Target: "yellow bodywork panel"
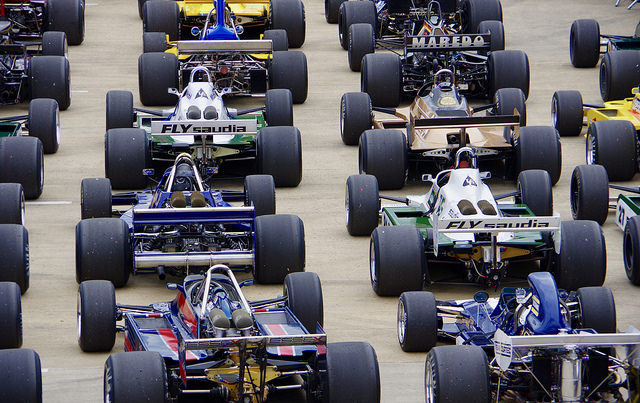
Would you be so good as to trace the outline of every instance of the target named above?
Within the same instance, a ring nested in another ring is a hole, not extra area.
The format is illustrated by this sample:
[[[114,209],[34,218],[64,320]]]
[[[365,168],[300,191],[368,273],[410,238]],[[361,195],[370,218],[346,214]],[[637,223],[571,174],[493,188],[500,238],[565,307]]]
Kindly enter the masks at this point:
[[[623,120],[630,121],[634,126],[636,130],[640,130],[640,99],[638,93],[635,97],[622,100],[611,101],[604,104],[605,108],[586,108],[584,112],[584,117],[586,118],[588,126],[595,121],[614,120]]]
[[[204,370],[208,380],[222,384],[230,391],[231,396],[231,401],[239,401],[239,382],[230,382],[226,377],[232,378],[239,375],[239,366],[232,366],[230,367],[211,368]],[[245,366],[244,371],[244,386],[243,393],[250,393],[253,389],[253,385],[261,379],[261,369],[257,366]],[[281,376],[281,373],[277,371],[271,366],[265,368],[264,377],[264,381],[268,382]],[[267,389],[265,388],[262,400],[266,399]],[[251,402],[258,401],[257,396]]]
[[[236,16],[255,17],[267,16],[269,11],[269,1],[259,0],[239,1],[235,1],[226,1],[226,3]],[[212,1],[192,0],[184,0],[177,3],[181,12],[187,17],[206,16],[212,8]],[[240,19],[239,23],[243,23]]]

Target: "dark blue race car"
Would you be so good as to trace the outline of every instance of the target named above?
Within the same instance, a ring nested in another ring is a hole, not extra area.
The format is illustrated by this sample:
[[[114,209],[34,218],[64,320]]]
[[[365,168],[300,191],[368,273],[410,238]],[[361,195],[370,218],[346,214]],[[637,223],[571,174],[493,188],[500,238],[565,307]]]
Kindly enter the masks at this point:
[[[156,273],[163,279],[167,273],[174,275],[200,273],[215,264],[225,264],[236,269],[251,270],[259,283],[282,283],[286,273],[304,271],[305,252],[303,223],[296,215],[275,215],[275,195],[273,178],[268,175],[253,175],[245,178],[244,191],[213,190],[204,184],[190,155],[182,154],[177,157],[173,166],[167,170],[154,190],[112,194],[109,178],[85,178],[82,183],[82,220],[76,225],[76,276],[78,283],[87,280],[111,280],[117,288],[126,284],[130,273]],[[229,204],[242,201],[242,206]]]
[[[614,299],[610,289],[603,287],[583,287],[574,292],[558,290],[553,276],[545,271],[528,275],[529,288],[504,288],[498,298],[491,298],[483,291],[476,293],[473,300],[451,301],[437,301],[430,292],[409,292],[401,294],[398,310],[398,337],[403,351],[430,351],[427,357],[425,371],[425,392],[427,401],[448,401],[483,402],[496,401],[508,398],[517,401],[636,401],[639,392],[637,348],[640,344],[640,331],[632,327],[628,333],[616,333],[616,315]],[[438,339],[456,342],[455,346],[435,346]]]
[[[125,352],[111,355],[106,362],[104,380],[104,402],[172,402],[193,397],[215,402],[262,402],[285,391],[297,391],[309,401],[344,402],[378,402],[380,397],[378,365],[375,350],[367,343],[326,343],[327,337],[322,329],[323,315],[322,291],[318,275],[310,272],[289,274],[285,279],[283,296],[267,300],[248,302],[240,288],[250,281],[238,284],[231,270],[222,264],[208,269],[205,275],[190,275],[185,278],[183,285],[168,285],[179,292],[174,300],[143,306],[116,305],[113,285],[106,281],[87,281],[80,285],[78,303],[79,345],[85,351],[109,351],[114,345],[117,330],[125,330]],[[118,320],[125,321],[122,327],[115,326]]]

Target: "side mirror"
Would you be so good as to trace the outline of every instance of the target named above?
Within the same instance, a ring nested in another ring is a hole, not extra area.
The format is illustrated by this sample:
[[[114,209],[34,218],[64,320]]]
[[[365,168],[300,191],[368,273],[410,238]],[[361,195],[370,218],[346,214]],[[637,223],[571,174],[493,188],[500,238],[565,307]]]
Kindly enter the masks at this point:
[[[634,94],[638,94],[640,91],[639,87],[634,87],[636,88],[633,88],[631,92]]]
[[[482,180],[489,179],[492,177],[490,172],[486,171],[488,172],[480,172],[480,177]]]
[[[489,294],[487,292],[483,291],[479,291],[474,294],[474,301],[478,303],[482,303],[486,302],[489,298]]]
[[[167,283],[167,288],[170,290],[174,290],[178,289],[178,285],[175,283]]]
[[[178,96],[180,96],[180,92],[175,88],[168,88],[167,92],[170,94]]]
[[[433,176],[430,174],[423,174],[422,177],[422,181],[429,182],[433,182],[434,180]]]
[[[142,172],[143,176],[153,176],[155,174],[155,170],[151,168],[147,168],[149,169],[143,169]]]

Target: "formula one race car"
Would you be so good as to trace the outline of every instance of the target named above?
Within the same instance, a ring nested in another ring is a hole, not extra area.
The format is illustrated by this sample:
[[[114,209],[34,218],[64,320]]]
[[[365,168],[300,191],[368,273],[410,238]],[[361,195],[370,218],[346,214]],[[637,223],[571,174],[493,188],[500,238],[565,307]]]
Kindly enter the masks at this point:
[[[232,174],[239,163],[244,167],[255,162],[258,173],[273,175],[276,186],[298,186],[302,177],[302,156],[300,132],[293,125],[292,93],[285,89],[270,90],[266,91],[265,106],[244,110],[228,109],[223,98],[230,89],[217,87],[212,81],[208,70],[202,66],[192,70],[190,79],[174,109],[155,111],[144,109],[133,109],[133,93],[125,91],[111,91],[107,93],[107,131],[105,143],[105,172],[115,189],[138,189],[147,187],[147,174],[142,171],[151,168],[160,173],[180,154],[186,152],[192,156],[205,183],[219,173]],[[199,82],[196,76],[202,74],[204,80]]]
[[[377,2],[369,1],[344,2],[340,9],[339,37],[344,48],[348,50],[349,67],[354,71],[360,71],[363,56],[374,52],[376,48],[402,52],[409,42],[411,48],[418,48],[422,51],[431,48],[431,53],[441,58],[445,52],[458,51],[457,59],[473,56],[468,51],[481,49],[495,51],[504,49],[505,45],[501,6],[499,0],[468,0],[457,5],[455,1],[440,1],[432,0],[424,2],[416,7],[411,7],[412,2],[390,2],[382,0]],[[486,36],[467,35],[480,33]]]
[[[179,293],[174,300],[145,306],[116,305],[113,285],[104,281],[87,281],[80,284],[78,302],[78,326],[79,344],[83,351],[110,351],[114,344],[116,335],[116,320],[124,320],[125,352],[111,355],[106,361],[104,384],[105,402],[164,401],[178,401],[190,396],[214,402],[262,402],[287,391],[297,391],[306,395],[306,401],[380,402],[380,390],[378,364],[375,352],[368,343],[327,343],[327,336],[321,328],[323,321],[323,301],[320,280],[314,272],[287,274],[284,286],[284,297],[248,302],[241,289],[245,282],[239,284],[230,269],[223,265],[214,265],[203,275],[192,275],[185,278],[183,285],[169,285]]]
[[[497,176],[516,179],[519,172],[529,169],[544,169],[550,173],[553,185],[559,180],[561,172],[561,147],[558,135],[552,127],[518,127],[526,125],[526,112],[525,97],[519,88],[505,88],[497,90],[493,104],[472,108],[453,82],[454,76],[450,70],[441,70],[435,75],[433,90],[423,88],[409,107],[397,110],[372,106],[372,98],[366,93],[348,93],[343,95],[341,102],[341,136],[345,144],[359,144],[359,172],[376,176],[381,189],[392,189],[401,188],[407,179],[418,179],[422,173],[435,173],[454,166],[456,151],[465,146],[474,147],[481,169],[492,170]],[[473,116],[477,111],[489,110],[489,116]],[[380,113],[373,116],[373,110]]]
[[[138,0],[140,16],[143,20],[144,32],[164,32],[168,34],[171,41],[183,40],[198,37],[202,28],[210,18],[212,12],[219,22],[221,17],[216,15],[216,9],[227,10],[224,14],[225,23],[217,25],[222,26],[227,25],[234,34],[241,35],[243,39],[257,39],[268,30],[284,30],[287,34],[287,42],[289,47],[298,48],[304,44],[306,27],[304,6],[301,0],[214,0],[214,9],[210,0],[156,1]]]
[[[640,217],[637,217],[640,212],[640,188],[609,184],[608,172],[600,165],[584,165],[575,167],[571,179],[571,208],[574,219],[579,220],[593,220],[603,225],[610,209],[616,211],[616,224],[624,233],[623,260],[627,277],[634,285],[640,285]],[[618,194],[617,198],[609,198],[609,188],[623,191],[631,194]]]
[[[234,268],[252,271],[259,283],[281,283],[287,273],[303,271],[305,258],[303,222],[295,215],[275,215],[275,191],[272,177],[265,175],[246,176],[244,191],[214,190],[203,184],[194,161],[187,153],[177,157],[173,166],[167,169],[155,190],[112,194],[109,178],[83,179],[81,191],[82,220],[76,225],[76,277],[78,282],[95,279],[110,280],[118,287],[125,285],[130,273],[157,273],[161,279],[168,273],[173,275],[199,273],[213,264],[223,263]],[[134,206],[121,210],[113,210],[111,206]],[[228,202],[242,201],[244,206],[233,206]]]
[[[640,127],[640,123],[637,118],[640,108],[640,96],[637,87],[632,90],[634,97],[616,101],[609,101],[603,105],[583,104],[581,94],[577,91],[558,91],[553,94],[551,112],[554,125],[561,136],[573,136],[581,134],[584,119],[588,128],[586,135],[586,159],[588,164],[599,164],[605,167],[611,181],[630,181],[638,170],[638,163],[640,159],[636,145],[638,141],[637,131]]]
[[[65,33],[70,45],[79,45],[83,42],[85,29],[84,20],[84,0],[5,0],[0,5],[0,14],[2,18],[0,25],[11,24],[10,35],[14,41],[25,43],[47,43],[44,34],[48,31],[57,31]]]
[[[353,175],[348,178],[346,191],[347,229],[351,235],[367,235],[373,231],[370,246],[370,271],[372,287],[378,295],[397,295],[404,291],[422,289],[425,284],[471,281],[495,288],[507,277],[510,267],[516,263],[539,261],[541,270],[553,272],[561,288],[573,290],[583,286],[602,285],[606,272],[606,253],[603,235],[597,223],[589,221],[560,222],[560,216],[553,213],[551,181],[547,172],[540,170],[521,171],[515,192],[494,196],[483,180],[489,176],[476,169],[472,149],[464,148],[458,151],[456,168],[440,172],[435,178],[425,174],[424,179],[432,183],[431,188],[426,194],[401,198],[379,195],[377,181],[372,175]],[[407,206],[390,205],[381,207],[382,226],[377,228],[381,198],[403,203]],[[515,196],[515,203],[499,204],[495,200]]]
[[[631,327],[628,333],[616,333],[616,313],[614,300],[610,289],[603,287],[584,287],[573,293],[558,289],[550,273],[533,273],[528,276],[529,288],[503,288],[499,298],[490,298],[486,292],[477,292],[473,300],[453,301],[437,301],[430,292],[405,292],[400,298],[398,310],[398,337],[404,351],[423,351],[431,349],[426,359],[425,374],[425,391],[428,401],[440,401],[444,398],[462,402],[519,401],[542,401],[571,402],[583,401],[630,402],[637,400],[639,396],[637,347],[640,343],[640,331]],[[438,338],[453,342],[458,345],[434,347]]]
[[[170,49],[164,53],[167,48],[166,31],[160,27],[155,28],[153,32],[145,32],[143,39],[144,54],[139,57],[139,81],[141,102],[145,105],[170,105],[176,102],[175,94],[167,93],[169,88],[178,88],[180,79],[184,88],[187,84],[193,69],[202,66],[208,69],[219,87],[229,87],[228,95],[241,96],[249,96],[265,93],[267,89],[285,88],[291,90],[294,103],[303,103],[307,96],[307,63],[304,53],[297,51],[288,52],[286,42],[287,33],[282,30],[274,30],[263,40],[240,40],[228,13],[214,13],[218,9],[225,10],[224,0],[217,0],[207,16],[203,29],[196,29],[199,40],[183,40],[169,43]],[[172,2],[153,2],[147,3],[147,7],[156,3],[160,6],[176,5]],[[215,25],[212,19],[217,17]]]

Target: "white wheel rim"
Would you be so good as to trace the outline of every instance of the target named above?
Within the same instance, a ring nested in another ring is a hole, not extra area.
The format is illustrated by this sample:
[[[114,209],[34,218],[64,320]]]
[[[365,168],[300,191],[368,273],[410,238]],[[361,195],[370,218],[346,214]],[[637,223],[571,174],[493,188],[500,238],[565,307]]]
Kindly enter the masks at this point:
[[[557,127],[557,102],[556,97],[553,97],[552,100],[551,114],[552,122],[554,127]]]
[[[80,293],[78,293],[77,298],[77,340],[80,341],[82,329],[81,312],[82,314],[81,302]]]
[[[371,242],[370,245],[370,275],[372,283],[377,284],[378,282],[376,274],[375,265],[376,265],[374,249],[373,242]]]
[[[407,315],[402,299],[400,299],[398,305],[397,321],[397,325],[398,339],[401,344],[404,343],[407,319]]]
[[[587,134],[586,145],[587,149],[586,150],[586,158],[587,164],[591,165],[596,163],[595,152],[596,154],[595,140],[596,140],[594,136],[590,133]]]
[[[434,394],[435,386],[434,375],[431,363],[429,361],[427,357],[427,361],[425,375],[425,398],[427,403],[435,402],[435,392]]]

